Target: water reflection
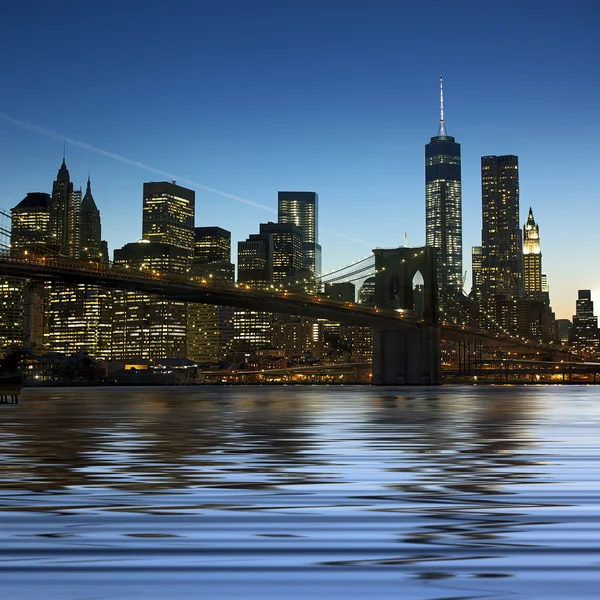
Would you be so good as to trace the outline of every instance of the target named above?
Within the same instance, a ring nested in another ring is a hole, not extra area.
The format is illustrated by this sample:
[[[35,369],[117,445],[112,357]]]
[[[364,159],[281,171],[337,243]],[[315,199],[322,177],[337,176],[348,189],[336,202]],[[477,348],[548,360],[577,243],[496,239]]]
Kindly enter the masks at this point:
[[[600,555],[593,542],[600,529],[595,501],[597,480],[585,470],[599,455],[597,439],[577,451],[577,462],[567,463],[574,446],[559,447],[551,436],[565,437],[565,428],[581,431],[600,414],[593,392],[573,391],[572,402],[579,403],[570,422],[558,407],[565,396],[550,389],[515,387],[409,389],[297,387],[279,388],[202,388],[135,388],[36,390],[26,392],[20,405],[3,409],[0,422],[0,526],[5,533],[5,543],[0,542],[0,576],[17,564],[33,568],[59,564],[152,569],[157,566],[207,572],[227,566],[241,582],[248,570],[315,569],[306,581],[328,574],[343,586],[381,586],[391,595],[398,574],[415,582],[410,597],[486,597],[490,580],[497,580],[506,593],[520,593],[524,574],[550,566],[567,580],[575,560],[584,573],[593,573]],[[559,492],[575,484],[581,487],[579,494]],[[583,478],[565,488],[575,471]],[[588,410],[587,422],[572,419]],[[145,589],[147,597],[162,597],[157,591]],[[565,542],[564,527],[568,525],[570,538]],[[375,583],[366,574],[377,570]],[[259,595],[269,597],[263,586]]]

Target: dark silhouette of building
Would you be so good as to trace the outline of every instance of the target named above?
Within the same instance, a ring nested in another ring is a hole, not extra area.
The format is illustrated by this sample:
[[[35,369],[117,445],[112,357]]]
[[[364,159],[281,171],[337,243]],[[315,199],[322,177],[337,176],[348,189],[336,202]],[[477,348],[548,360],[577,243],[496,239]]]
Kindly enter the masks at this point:
[[[440,76],[440,122],[438,135],[432,138],[425,148],[426,222],[426,245],[437,249],[437,283],[440,290],[440,302],[444,302],[446,293],[451,296],[462,290],[462,206],[461,173],[461,155],[460,144],[455,142],[455,138],[446,134],[446,128],[444,116],[442,80]]]
[[[54,252],[64,256],[77,257],[79,248],[79,225],[81,202],[81,191],[74,191],[67,166],[64,158],[53,185],[49,227],[50,237],[50,244]]]
[[[594,314],[593,303],[590,290],[579,290],[576,305],[576,313],[573,317],[573,322],[570,333],[570,343],[574,349],[585,355],[592,355],[597,353],[600,342],[600,334],[598,328],[597,318]]]
[[[104,256],[102,242],[100,213],[97,207],[92,194],[90,178],[88,178],[86,191],[81,204],[80,231],[80,258],[87,260],[104,261]]]

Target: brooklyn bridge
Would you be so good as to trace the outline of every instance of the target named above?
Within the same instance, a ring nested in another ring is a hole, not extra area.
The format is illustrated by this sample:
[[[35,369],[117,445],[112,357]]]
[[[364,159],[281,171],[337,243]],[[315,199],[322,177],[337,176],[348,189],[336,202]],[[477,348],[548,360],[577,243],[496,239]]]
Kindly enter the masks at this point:
[[[529,363],[560,363],[580,360],[565,348],[554,344],[546,344],[511,334],[505,330],[489,314],[474,320],[459,296],[443,296],[435,284],[436,258],[434,250],[428,247],[414,248],[375,249],[369,259],[345,266],[320,282],[371,277],[375,279],[374,306],[332,299],[321,295],[284,289],[258,289],[249,285],[215,281],[200,277],[161,273],[154,270],[133,270],[120,265],[30,253],[19,257],[11,256],[8,231],[4,229],[1,233],[0,276],[23,278],[31,286],[43,281],[98,285],[108,289],[133,290],[191,303],[209,304],[301,316],[373,328],[372,383],[382,385],[435,385],[443,383],[442,348],[450,344],[457,359],[453,370],[462,373],[476,372],[482,368],[483,357],[513,356]],[[416,309],[414,279],[419,272],[423,278],[420,306]]]

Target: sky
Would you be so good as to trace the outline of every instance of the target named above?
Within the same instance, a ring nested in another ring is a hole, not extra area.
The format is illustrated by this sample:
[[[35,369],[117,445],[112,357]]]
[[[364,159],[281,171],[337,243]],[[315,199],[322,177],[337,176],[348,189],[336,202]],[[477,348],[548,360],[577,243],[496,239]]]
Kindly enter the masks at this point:
[[[578,289],[590,289],[600,312],[600,196],[596,182],[600,168],[599,84],[597,30],[600,6],[595,0],[417,2],[334,0],[280,0],[100,1],[33,2],[12,4],[0,22],[0,172],[0,207],[9,211],[30,191],[50,192],[66,147],[66,162],[75,185],[85,188],[88,173],[110,251],[141,238],[143,182],[171,180],[196,190],[196,226],[220,226],[232,232],[232,261],[236,260],[237,242],[258,231],[260,223],[276,220],[278,190],[316,191],[319,195],[319,223],[325,273],[365,257],[376,247],[399,247],[425,244],[424,146],[439,130],[439,76],[443,74],[447,133],[461,143],[463,194],[463,261],[470,289],[471,247],[481,242],[480,156],[517,154],[520,167],[520,220],[523,225],[530,205],[539,224],[543,262],[557,319],[573,316]]]

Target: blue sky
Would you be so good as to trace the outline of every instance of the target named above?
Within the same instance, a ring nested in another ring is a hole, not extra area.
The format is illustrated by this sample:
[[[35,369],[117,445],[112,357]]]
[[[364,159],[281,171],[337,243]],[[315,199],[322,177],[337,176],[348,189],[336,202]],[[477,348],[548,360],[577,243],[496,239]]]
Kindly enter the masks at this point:
[[[593,0],[488,3],[467,1],[414,3],[380,0],[263,1],[65,2],[13,4],[0,23],[0,52],[4,58],[0,79],[0,171],[4,183],[0,207],[10,209],[30,191],[50,191],[62,158],[63,138],[67,140],[67,164],[76,186],[85,186],[88,170],[110,250],[141,237],[142,183],[173,178],[196,190],[196,225],[218,225],[231,231],[233,245],[258,230],[258,223],[276,219],[277,190],[306,190],[319,192],[324,272],[365,257],[373,247],[399,247],[406,231],[411,246],[424,244],[424,145],[438,130],[438,76],[444,76],[447,131],[462,145],[464,271],[470,271],[470,250],[481,238],[480,155],[516,153],[520,160],[522,224],[531,205],[540,227],[544,271],[548,274],[552,304],[559,318],[573,315],[578,288],[590,288],[600,306],[600,270],[594,267],[600,252],[598,185],[594,185],[600,162],[600,147],[597,24],[600,8]]]

